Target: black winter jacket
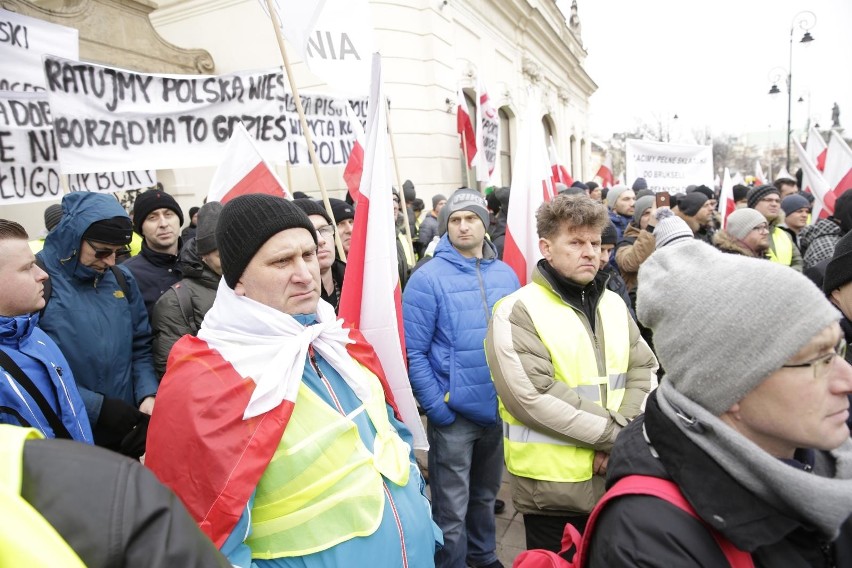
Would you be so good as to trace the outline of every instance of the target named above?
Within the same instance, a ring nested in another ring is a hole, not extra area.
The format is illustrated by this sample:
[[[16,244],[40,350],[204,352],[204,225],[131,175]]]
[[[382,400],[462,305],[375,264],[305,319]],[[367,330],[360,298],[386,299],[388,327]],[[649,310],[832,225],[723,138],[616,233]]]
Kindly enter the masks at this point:
[[[67,440],[29,440],[24,445],[22,495],[57,531],[89,568],[122,566],[126,568],[161,567],[202,568],[230,567],[230,564],[202,532],[176,496],[157,481],[153,474],[138,462],[103,449],[69,441]]]
[[[797,519],[786,516],[734,480],[709,456],[691,442],[660,410],[654,392],[648,400],[645,416],[639,417],[619,435],[610,460],[607,481],[608,488],[625,475],[642,474],[674,480],[702,519],[713,520],[716,526],[723,522],[722,534],[741,550],[750,551],[756,567],[790,568],[819,567],[852,568],[852,520],[847,520],[834,544],[825,543]],[[729,565],[706,525],[669,503],[652,496],[626,496],[613,501],[603,510],[594,529],[587,566],[612,568],[646,566],[718,568]],[[814,472],[831,470],[834,466],[819,452]],[[659,457],[655,459],[645,438],[646,433]]]
[[[150,321],[152,317],[154,305],[163,293],[180,280],[182,275],[177,263],[178,259],[176,255],[155,252],[143,241],[141,253],[122,263],[124,267],[128,268],[136,280],[142,293],[148,315]]]

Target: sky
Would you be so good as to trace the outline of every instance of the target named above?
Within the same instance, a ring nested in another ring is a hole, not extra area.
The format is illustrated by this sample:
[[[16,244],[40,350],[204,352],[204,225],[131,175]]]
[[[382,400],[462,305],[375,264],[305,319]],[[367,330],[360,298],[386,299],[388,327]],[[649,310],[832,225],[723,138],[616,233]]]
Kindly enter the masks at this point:
[[[805,129],[810,99],[810,118],[824,128],[830,126],[832,105],[837,102],[846,137],[852,136],[852,0],[577,0],[583,43],[588,53],[584,67],[599,87],[590,100],[590,129],[596,138],[607,141],[612,132],[630,131],[640,124],[663,124],[679,136],[707,132],[712,136],[773,130],[783,132],[787,121],[786,77],[790,52],[790,31],[796,14],[804,10],[812,11],[817,20],[809,31],[815,40],[807,45],[798,43],[804,32],[797,26],[793,34],[792,85],[792,126],[794,131]],[[773,75],[780,75],[780,95],[768,96]],[[570,14],[570,0],[556,0],[565,13]]]

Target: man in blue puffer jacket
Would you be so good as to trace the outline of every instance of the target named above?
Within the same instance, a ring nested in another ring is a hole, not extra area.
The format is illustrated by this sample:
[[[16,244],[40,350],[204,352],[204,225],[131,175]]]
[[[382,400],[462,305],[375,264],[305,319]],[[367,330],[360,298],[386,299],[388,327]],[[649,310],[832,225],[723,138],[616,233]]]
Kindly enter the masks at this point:
[[[72,374],[64,356],[54,342],[37,326],[39,310],[44,307],[44,283],[49,276],[37,266],[27,241],[28,236],[23,227],[16,222],[0,219],[0,284],[5,292],[0,297],[0,350],[8,360],[0,361],[0,423],[35,428],[46,438],[60,437],[92,444],[92,431]]]
[[[483,343],[493,306],[498,300],[519,288],[519,281],[509,266],[497,259],[496,249],[485,237],[489,216],[484,197],[473,189],[463,188],[456,191],[445,204],[448,214],[447,231],[436,247],[434,258],[412,275],[403,294],[403,314],[410,379],[416,398],[428,417],[427,431],[430,447],[428,459],[433,518],[444,534],[444,548],[435,555],[437,568],[501,567],[496,555],[494,505],[503,470],[502,424],[498,417],[496,395],[485,358]]]
[[[46,239],[44,248],[38,255],[51,279],[51,293],[39,325],[58,345],[71,367],[93,429],[95,443],[137,458],[144,453],[148,419],[152,411],[158,383],[153,364],[150,327],[143,299],[135,280],[129,271],[115,266],[115,255],[130,242],[132,229],[129,217],[112,195],[78,192],[65,195],[62,201],[63,219]]]

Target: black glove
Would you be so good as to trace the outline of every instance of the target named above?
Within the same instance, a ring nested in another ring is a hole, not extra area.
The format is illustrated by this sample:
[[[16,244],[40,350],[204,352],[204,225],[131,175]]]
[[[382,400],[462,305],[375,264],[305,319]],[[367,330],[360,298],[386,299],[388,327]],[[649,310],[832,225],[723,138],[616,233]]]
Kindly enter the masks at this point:
[[[119,399],[104,398],[97,424],[93,429],[94,438],[96,445],[115,451],[134,458],[140,457],[145,451],[145,442],[149,417],[134,407]]]

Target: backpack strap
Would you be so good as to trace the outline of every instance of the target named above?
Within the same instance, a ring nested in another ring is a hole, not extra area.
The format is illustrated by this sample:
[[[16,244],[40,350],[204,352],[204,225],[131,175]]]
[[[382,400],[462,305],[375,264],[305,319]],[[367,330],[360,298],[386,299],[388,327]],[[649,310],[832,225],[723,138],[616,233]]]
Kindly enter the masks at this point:
[[[646,495],[653,496],[668,502],[702,522],[715,540],[732,568],[754,568],[754,563],[750,554],[737,548],[726,538],[720,533],[704,522],[686,499],[676,484],[669,480],[650,476],[638,475],[630,475],[619,480],[613,487],[608,490],[592,511],[586,529],[584,537],[580,542],[577,553],[577,566],[582,567],[586,563],[589,545],[595,522],[602,509],[611,501],[626,495]]]
[[[197,335],[199,330],[195,322],[190,290],[179,282],[171,286],[175,292],[181,312],[187,325],[191,331],[193,336]]]
[[[124,274],[119,268],[118,265],[111,265],[110,269],[116,279],[119,286],[125,296],[125,298],[129,298],[130,294],[130,287]]]
[[[45,417],[56,438],[67,439],[72,439],[71,435],[55,411],[51,407],[41,391],[36,387],[32,381],[22,370],[12,358],[4,350],[0,349],[0,364],[26,391],[35,402]]]

